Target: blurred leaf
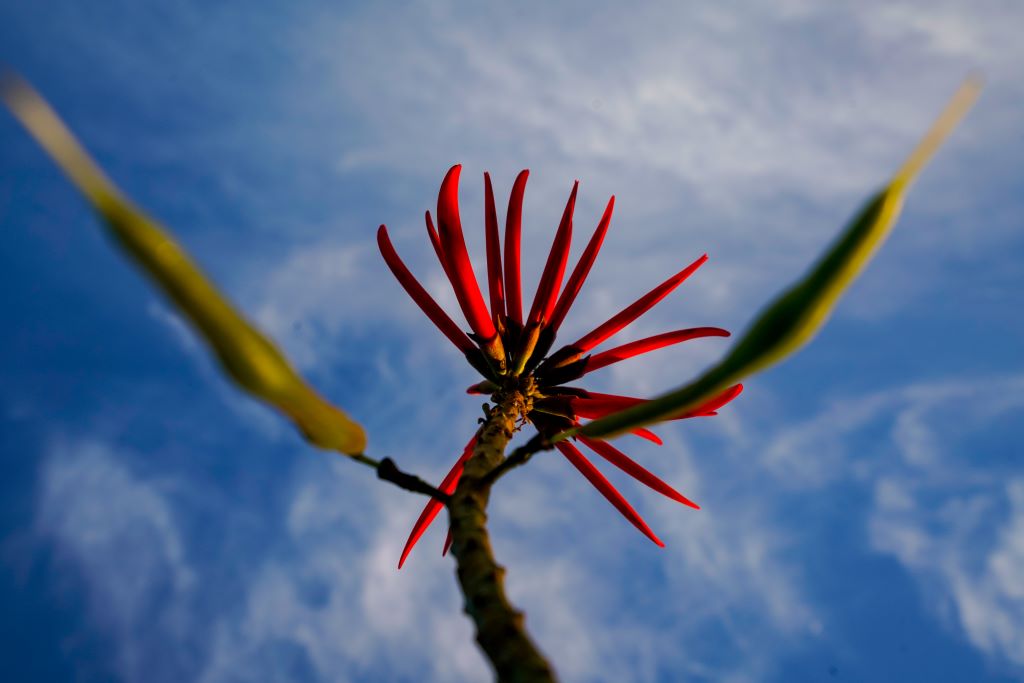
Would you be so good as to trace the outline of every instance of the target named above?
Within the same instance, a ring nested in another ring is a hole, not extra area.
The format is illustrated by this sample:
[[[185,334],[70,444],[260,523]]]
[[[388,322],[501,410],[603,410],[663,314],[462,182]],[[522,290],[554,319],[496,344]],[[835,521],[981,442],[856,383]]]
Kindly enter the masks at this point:
[[[645,403],[591,422],[581,427],[556,435],[558,441],[577,433],[592,437],[609,437],[686,412],[745,378],[778,362],[794,353],[811,339],[823,325],[843,293],[864,268],[888,234],[898,218],[907,189],[930,158],[970,108],[982,87],[977,79],[970,78],[962,85],[933,126],[887,186],[869,199],[839,238],[806,275],[767,306],[721,362],[711,368],[693,382]]]
[[[185,252],[160,225],[131,203],[103,173],[51,108],[27,83],[7,74],[0,85],[0,96],[13,113],[82,193],[102,218],[110,234],[124,250],[164,292],[206,341],[229,376],[246,391],[275,407],[293,420],[306,439],[316,446],[353,455],[362,453],[367,441],[363,429],[342,411],[325,400],[299,376],[276,346],[243,317],[206,277]]]

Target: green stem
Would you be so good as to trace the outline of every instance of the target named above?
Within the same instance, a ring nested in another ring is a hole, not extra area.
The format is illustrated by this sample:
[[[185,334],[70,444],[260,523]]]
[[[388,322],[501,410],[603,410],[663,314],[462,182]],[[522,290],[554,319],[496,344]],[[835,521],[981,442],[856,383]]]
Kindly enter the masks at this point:
[[[492,481],[486,476],[504,460],[504,451],[513,433],[525,399],[517,392],[495,395],[497,404],[490,412],[479,434],[473,455],[467,462],[458,486],[449,503],[450,522],[453,541],[452,551],[457,563],[457,579],[465,599],[465,611],[475,624],[477,641],[496,672],[497,680],[503,683],[554,683],[556,679],[551,666],[526,633],[523,614],[509,602],[504,589],[504,568],[497,564],[493,555],[486,526],[486,512]]]

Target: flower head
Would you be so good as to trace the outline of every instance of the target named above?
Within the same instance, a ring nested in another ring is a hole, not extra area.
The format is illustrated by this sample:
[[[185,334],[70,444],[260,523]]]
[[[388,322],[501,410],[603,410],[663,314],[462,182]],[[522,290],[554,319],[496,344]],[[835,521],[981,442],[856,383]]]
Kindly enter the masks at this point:
[[[484,379],[467,390],[474,395],[515,391],[522,396],[521,424],[530,423],[546,437],[645,402],[640,398],[591,392],[569,384],[596,370],[648,352],[695,338],[730,335],[718,327],[699,327],[671,331],[597,352],[593,351],[661,301],[707,261],[706,253],[580,338],[553,351],[557,333],[592,268],[610,224],[614,202],[612,197],[579,260],[565,281],[569,255],[578,182],[574,184],[557,229],[529,310],[523,306],[520,257],[523,196],[529,171],[521,171],[511,191],[502,243],[490,175],[485,173],[486,300],[471,264],[463,236],[457,196],[461,166],[455,165],[446,174],[438,196],[436,228],[429,211],[425,218],[428,235],[470,329],[465,333],[420,285],[395,252],[383,224],[376,235],[383,258],[401,285],[432,322],[461,352]],[[659,546],[663,544],[634,509],[575,445],[564,439],[554,444],[564,457],[635,526]],[[574,440],[645,485],[674,500],[697,509],[697,505],[606,441],[579,435]],[[738,383],[700,406],[670,419],[711,416],[743,390]],[[431,499],[414,526],[400,560],[399,567],[443,506]],[[476,443],[473,437],[438,489],[446,493],[453,492]],[[661,444],[661,440],[647,429],[634,429],[632,434]]]

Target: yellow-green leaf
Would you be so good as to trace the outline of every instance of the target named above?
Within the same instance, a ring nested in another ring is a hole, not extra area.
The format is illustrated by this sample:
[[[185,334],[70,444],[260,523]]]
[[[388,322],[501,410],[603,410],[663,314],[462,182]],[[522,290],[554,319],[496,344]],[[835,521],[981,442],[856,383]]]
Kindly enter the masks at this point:
[[[206,341],[229,376],[246,391],[280,410],[292,420],[308,441],[319,447],[354,455],[363,453],[366,443],[365,430],[341,410],[328,402],[303,380],[272,341],[255,328],[216,288],[166,230],[132,203],[105,175],[46,102],[27,83],[8,75],[0,86],[3,101],[101,216],[110,234],[123,249],[162,290]]]
[[[558,434],[555,440],[563,439],[578,433],[593,437],[609,437],[683,413],[707,401],[741,380],[780,361],[795,352],[810,340],[823,325],[843,293],[860,273],[889,233],[898,218],[905,194],[910,184],[975,101],[980,90],[979,80],[970,78],[956,93],[928,133],[885,187],[869,199],[838,239],[806,275],[768,305],[736,343],[725,358],[691,383],[645,403],[591,422],[581,427]]]

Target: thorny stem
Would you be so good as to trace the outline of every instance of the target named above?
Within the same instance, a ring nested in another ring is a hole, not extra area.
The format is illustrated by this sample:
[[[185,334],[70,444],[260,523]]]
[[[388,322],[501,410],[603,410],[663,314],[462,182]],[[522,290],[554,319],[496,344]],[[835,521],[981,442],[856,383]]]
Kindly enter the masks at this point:
[[[496,405],[490,410],[479,433],[473,456],[467,461],[461,478],[448,506],[453,541],[452,551],[457,563],[457,579],[465,599],[465,612],[476,625],[476,640],[491,663],[500,683],[554,683],[556,679],[552,668],[525,631],[523,614],[509,602],[504,589],[504,568],[497,564],[493,555],[486,526],[486,510],[493,478],[489,476],[503,462],[505,447],[515,431],[517,422],[523,414],[527,398],[516,389],[494,394]]]

